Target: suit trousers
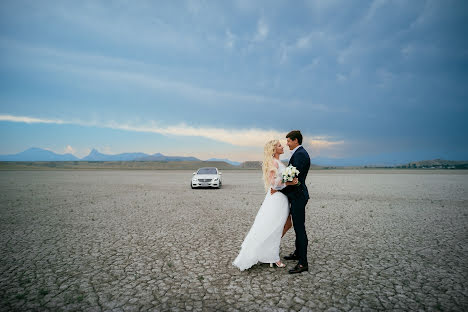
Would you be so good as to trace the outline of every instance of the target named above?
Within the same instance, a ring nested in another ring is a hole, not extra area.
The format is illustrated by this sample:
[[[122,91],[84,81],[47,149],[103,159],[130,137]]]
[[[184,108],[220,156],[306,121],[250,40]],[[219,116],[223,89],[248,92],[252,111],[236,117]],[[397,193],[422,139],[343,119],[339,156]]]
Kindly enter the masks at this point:
[[[304,266],[308,266],[307,256],[307,252],[308,240],[305,228],[305,209],[308,199],[304,198],[298,198],[296,199],[291,199],[291,212],[293,224],[294,229],[296,237],[295,244],[296,249],[295,254],[300,258],[298,263]]]

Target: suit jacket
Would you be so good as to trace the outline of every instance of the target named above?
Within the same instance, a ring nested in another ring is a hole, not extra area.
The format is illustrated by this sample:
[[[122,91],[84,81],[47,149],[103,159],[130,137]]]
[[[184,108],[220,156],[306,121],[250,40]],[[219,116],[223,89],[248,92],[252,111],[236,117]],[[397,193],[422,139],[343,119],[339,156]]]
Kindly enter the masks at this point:
[[[301,146],[295,152],[291,157],[288,165],[291,165],[295,167],[299,170],[298,181],[302,184],[296,185],[287,186],[280,191],[283,193],[290,199],[300,199],[298,198],[310,199],[307,187],[305,182],[310,166],[310,158],[306,150]]]

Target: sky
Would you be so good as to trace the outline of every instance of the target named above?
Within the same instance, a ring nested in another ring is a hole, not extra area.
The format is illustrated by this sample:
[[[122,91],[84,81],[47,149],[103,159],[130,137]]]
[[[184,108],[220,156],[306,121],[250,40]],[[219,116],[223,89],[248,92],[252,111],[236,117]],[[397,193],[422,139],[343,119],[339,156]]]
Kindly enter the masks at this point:
[[[197,157],[201,159],[222,158],[238,161],[262,160],[264,142],[277,138],[285,142],[285,135],[291,130],[300,129],[304,137],[303,144],[313,159],[332,159],[387,160],[397,163],[408,161],[440,158],[458,160],[468,160],[468,39],[468,1],[402,1],[398,0],[352,1],[321,0],[317,1],[96,1],[45,1],[2,0],[0,7],[0,154],[15,154],[33,146],[83,157],[94,147],[103,153],[114,154],[129,152]]]

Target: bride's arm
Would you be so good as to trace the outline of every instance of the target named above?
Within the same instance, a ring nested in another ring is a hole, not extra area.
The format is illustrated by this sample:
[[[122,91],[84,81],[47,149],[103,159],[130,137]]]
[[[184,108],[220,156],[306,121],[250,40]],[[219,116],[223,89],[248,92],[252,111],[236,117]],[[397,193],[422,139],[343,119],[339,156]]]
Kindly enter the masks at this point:
[[[269,180],[270,184],[272,189],[277,190],[281,190],[287,186],[287,184],[283,183],[281,177],[276,177],[276,174],[274,170],[270,171]]]

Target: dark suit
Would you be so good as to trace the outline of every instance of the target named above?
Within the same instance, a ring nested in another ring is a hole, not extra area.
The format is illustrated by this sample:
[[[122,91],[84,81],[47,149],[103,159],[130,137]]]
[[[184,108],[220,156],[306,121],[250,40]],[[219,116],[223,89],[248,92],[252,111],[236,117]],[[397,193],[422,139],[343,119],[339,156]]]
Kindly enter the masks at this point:
[[[287,196],[291,206],[291,212],[293,224],[296,236],[296,242],[295,240],[296,249],[295,253],[299,258],[299,264],[306,266],[308,265],[307,258],[307,249],[308,241],[305,229],[305,207],[309,198],[308,190],[305,182],[310,166],[310,158],[306,150],[301,145],[290,158],[289,165],[296,167],[299,172],[298,180],[301,185],[293,185],[285,187],[282,191]]]

